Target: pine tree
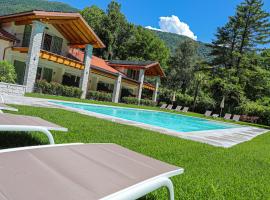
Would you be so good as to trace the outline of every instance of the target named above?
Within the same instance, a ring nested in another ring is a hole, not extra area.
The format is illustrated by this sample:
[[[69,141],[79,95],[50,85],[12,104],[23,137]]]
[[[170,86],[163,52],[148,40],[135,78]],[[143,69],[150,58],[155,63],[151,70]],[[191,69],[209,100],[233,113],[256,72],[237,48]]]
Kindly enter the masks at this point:
[[[211,63],[211,65],[220,67],[231,68],[235,67],[239,77],[242,58],[249,52],[258,50],[260,45],[266,44],[270,42],[270,24],[269,20],[270,14],[263,10],[263,0],[246,0],[238,6],[235,16],[229,18],[228,23],[224,27],[218,28],[216,36],[216,40],[212,41],[213,50],[211,54],[215,57],[214,58]]]

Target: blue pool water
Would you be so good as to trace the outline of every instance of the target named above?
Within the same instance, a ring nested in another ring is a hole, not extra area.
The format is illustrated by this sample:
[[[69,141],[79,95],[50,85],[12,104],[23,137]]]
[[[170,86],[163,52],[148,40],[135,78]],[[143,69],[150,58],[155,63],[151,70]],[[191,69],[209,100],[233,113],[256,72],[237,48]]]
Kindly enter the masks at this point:
[[[104,106],[89,104],[81,104],[77,103],[61,102],[51,101],[53,103],[73,108],[81,109],[83,110],[92,112],[109,116],[142,123],[171,130],[179,132],[185,132],[202,131],[209,130],[222,129],[235,128],[240,126],[224,123],[219,123],[214,121],[193,117],[177,114],[163,112],[135,109],[126,108],[110,106]]]

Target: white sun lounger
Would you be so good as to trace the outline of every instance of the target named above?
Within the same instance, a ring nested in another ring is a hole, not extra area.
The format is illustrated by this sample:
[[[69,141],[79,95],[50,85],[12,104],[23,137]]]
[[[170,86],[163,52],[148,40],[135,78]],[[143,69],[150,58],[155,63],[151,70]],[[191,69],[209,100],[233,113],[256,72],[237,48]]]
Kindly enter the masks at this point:
[[[224,117],[224,119],[229,120],[230,120],[232,115],[228,113],[226,113]]]
[[[0,111],[3,110],[14,111],[18,111],[18,109],[11,107],[3,103],[0,103]]]
[[[167,104],[164,104],[159,108],[164,109],[167,107]]]
[[[95,200],[124,200],[137,199],[164,186],[168,188],[170,200],[174,200],[174,190],[170,177],[183,173],[183,169],[151,158],[132,151],[115,144],[70,144],[68,145],[52,145],[0,150],[0,199],[11,200]]]
[[[174,105],[169,104],[171,105],[167,105],[169,106],[165,109],[172,110],[173,106]]]
[[[179,112],[180,112],[182,107],[183,106],[178,106],[174,109]]]
[[[211,116],[212,112],[212,111],[207,110],[204,115],[204,116],[209,117]]]
[[[4,113],[0,114],[0,131],[11,132],[30,132],[35,131],[44,133],[48,138],[50,143],[50,144],[54,144],[54,139],[51,133],[50,134],[50,130],[61,131],[67,131],[67,129],[47,121],[37,117],[27,116],[21,115],[17,115],[11,114]]]
[[[184,107],[182,111],[183,112],[188,112],[189,108],[190,107]]]
[[[240,119],[240,115],[234,115],[232,120],[237,121],[241,120]]]

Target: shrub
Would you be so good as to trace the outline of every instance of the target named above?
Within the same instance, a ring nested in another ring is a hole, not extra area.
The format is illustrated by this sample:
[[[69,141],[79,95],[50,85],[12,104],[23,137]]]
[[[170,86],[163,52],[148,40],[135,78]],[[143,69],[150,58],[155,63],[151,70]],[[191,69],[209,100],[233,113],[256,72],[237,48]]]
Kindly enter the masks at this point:
[[[71,97],[80,98],[82,93],[82,90],[79,88],[75,87],[65,86],[61,84],[54,82],[48,83],[47,81],[43,80],[39,81],[37,81],[35,89],[35,92],[39,92],[40,93],[54,95]]]
[[[132,97],[123,97],[122,100],[123,103],[130,104],[138,105],[139,103],[138,98]]]
[[[123,97],[122,99],[122,103],[123,102],[127,104],[131,104],[138,105],[139,103],[138,98],[134,97]],[[156,102],[155,102],[151,100],[145,99],[141,99],[140,103],[141,105],[150,106],[156,106]]]
[[[0,82],[13,83],[15,83],[17,78],[17,77],[14,66],[9,63],[10,62],[4,61],[0,61]]]
[[[254,102],[248,101],[250,102],[246,102],[240,105],[239,107],[235,108],[235,110],[238,114],[242,114],[252,116],[256,116],[260,118],[259,121],[259,123],[266,125],[270,125],[270,108],[269,106],[265,106],[260,104],[256,102]]]
[[[89,91],[87,95],[87,99],[95,100],[100,101],[110,101],[108,102],[112,101],[112,94],[110,93],[95,91]]]

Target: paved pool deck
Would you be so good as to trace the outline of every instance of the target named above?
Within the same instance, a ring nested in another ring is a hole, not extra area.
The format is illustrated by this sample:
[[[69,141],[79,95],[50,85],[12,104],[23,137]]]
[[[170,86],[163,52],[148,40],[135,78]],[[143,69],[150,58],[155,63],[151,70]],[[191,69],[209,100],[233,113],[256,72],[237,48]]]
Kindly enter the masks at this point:
[[[195,141],[208,144],[214,146],[220,147],[229,148],[241,143],[251,140],[257,136],[261,135],[270,131],[266,129],[248,126],[240,126],[236,128],[222,129],[205,131],[183,132],[179,132],[159,127],[122,119],[96,113],[75,108],[54,104],[49,101],[56,101],[58,100],[45,99],[29,97],[21,97],[7,96],[3,96],[5,103],[10,104],[31,106],[38,107],[58,108],[63,109],[98,118],[107,120],[118,123],[130,125],[146,129],[173,136]],[[73,103],[78,103],[77,101]]]

